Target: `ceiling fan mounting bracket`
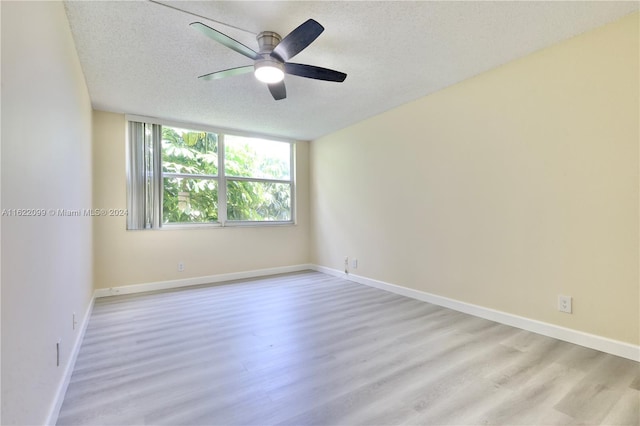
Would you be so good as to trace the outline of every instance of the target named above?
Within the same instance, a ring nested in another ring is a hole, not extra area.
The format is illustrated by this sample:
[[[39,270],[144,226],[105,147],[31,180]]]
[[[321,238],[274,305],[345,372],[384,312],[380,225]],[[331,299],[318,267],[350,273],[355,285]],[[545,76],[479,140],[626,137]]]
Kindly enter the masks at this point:
[[[275,47],[279,44],[282,39],[280,35],[272,31],[263,31],[256,36],[259,48],[259,53],[262,55],[271,53]]]

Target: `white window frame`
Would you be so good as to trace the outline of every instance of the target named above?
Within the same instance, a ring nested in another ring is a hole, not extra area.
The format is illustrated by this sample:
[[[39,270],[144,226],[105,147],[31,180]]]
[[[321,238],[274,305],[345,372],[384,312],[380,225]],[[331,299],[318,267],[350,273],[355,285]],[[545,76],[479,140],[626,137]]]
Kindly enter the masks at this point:
[[[163,189],[164,175],[162,171],[162,164],[161,151],[159,155],[159,160],[154,162],[154,168],[159,169],[159,175],[154,186],[155,196],[150,198],[155,205],[151,207],[157,215],[146,228],[136,228],[140,229],[152,229],[156,230],[167,229],[240,227],[253,226],[288,226],[297,224],[296,217],[296,145],[297,141],[285,138],[280,138],[248,132],[219,128],[198,124],[165,120],[150,117],[134,115],[126,115],[127,127],[131,121],[212,133],[218,134],[218,177],[183,174],[187,178],[204,178],[217,181],[218,187],[218,222],[178,223],[162,223]],[[226,177],[224,163],[225,135],[231,135],[250,138],[255,138],[290,144],[290,180],[246,177]],[[291,219],[287,221],[261,221],[227,220],[227,181],[269,182],[289,184],[291,189],[290,202]],[[127,167],[128,203],[132,203],[131,186],[131,174],[128,160]],[[129,158],[131,150],[129,138],[129,132],[127,132],[127,158]]]

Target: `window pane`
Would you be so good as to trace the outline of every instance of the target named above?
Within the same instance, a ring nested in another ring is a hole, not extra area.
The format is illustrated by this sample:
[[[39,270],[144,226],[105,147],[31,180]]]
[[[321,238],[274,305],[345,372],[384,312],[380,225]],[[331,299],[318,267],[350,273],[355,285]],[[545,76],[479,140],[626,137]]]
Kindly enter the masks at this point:
[[[261,139],[241,137],[230,135],[225,135],[225,175],[230,176],[288,180],[290,179],[290,156],[291,144],[284,142],[279,142]]]
[[[218,150],[217,135],[212,133],[162,126],[162,162],[163,172],[208,175],[217,175],[218,158],[217,157]]]
[[[291,185],[283,183],[238,181],[230,180],[227,183],[227,212],[228,220],[271,221],[291,221]]]
[[[164,179],[163,202],[163,223],[193,223],[214,222],[218,220],[218,184],[217,180],[168,177]]]

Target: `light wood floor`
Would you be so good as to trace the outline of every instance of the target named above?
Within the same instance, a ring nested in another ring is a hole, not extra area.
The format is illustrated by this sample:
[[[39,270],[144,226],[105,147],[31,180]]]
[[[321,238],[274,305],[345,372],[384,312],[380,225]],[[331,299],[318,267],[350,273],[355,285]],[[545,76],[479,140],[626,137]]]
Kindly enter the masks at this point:
[[[58,421],[58,425],[240,425],[400,425],[473,425],[640,424],[640,367],[638,363],[315,272],[305,272],[221,285],[97,299]]]

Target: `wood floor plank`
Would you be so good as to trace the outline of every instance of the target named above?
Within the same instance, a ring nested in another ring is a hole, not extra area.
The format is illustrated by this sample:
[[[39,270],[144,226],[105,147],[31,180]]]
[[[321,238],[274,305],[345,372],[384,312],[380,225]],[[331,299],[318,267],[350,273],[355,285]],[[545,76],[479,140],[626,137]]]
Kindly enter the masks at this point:
[[[633,390],[626,390],[614,405],[602,422],[602,424],[608,425],[612,425],[635,426],[640,425],[640,393]]]
[[[58,419],[58,425],[429,425],[434,424],[467,425],[492,424],[499,425],[638,424],[640,407],[640,369],[638,363],[312,271],[156,292],[97,299]]]

